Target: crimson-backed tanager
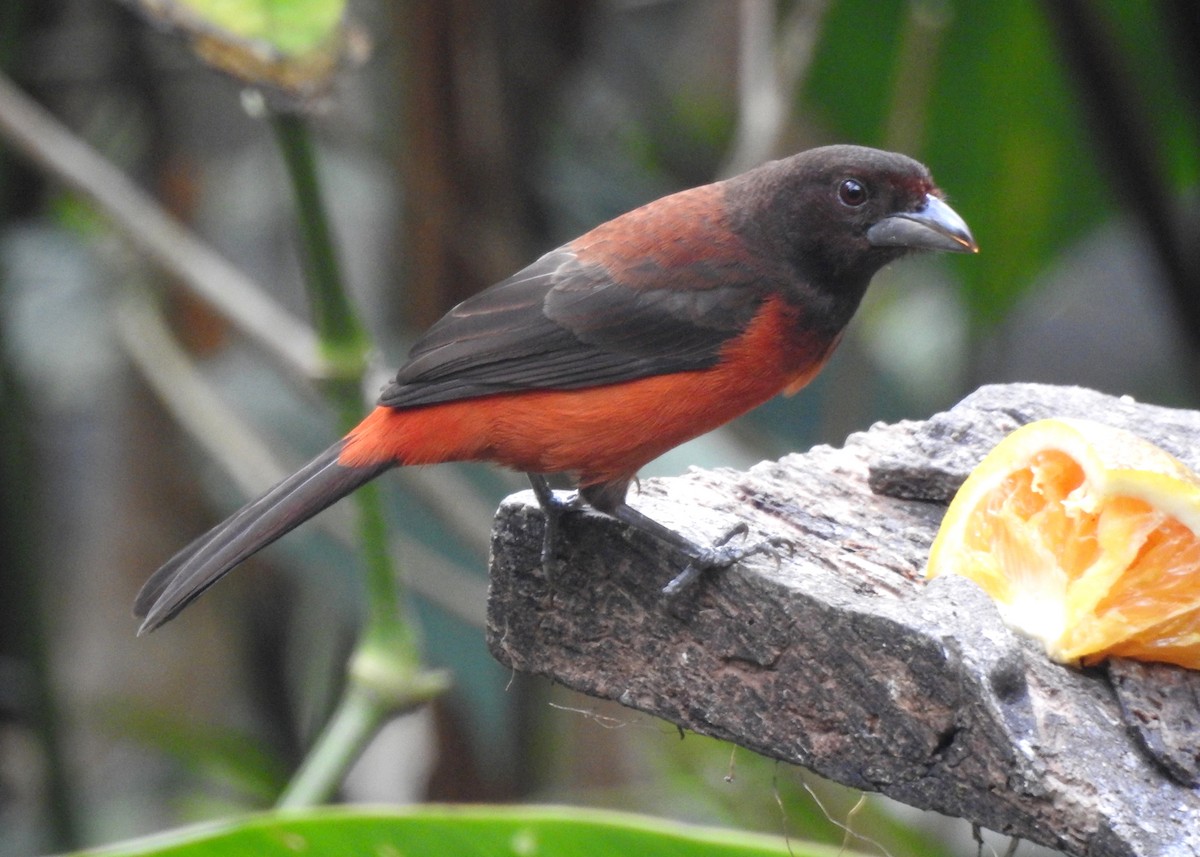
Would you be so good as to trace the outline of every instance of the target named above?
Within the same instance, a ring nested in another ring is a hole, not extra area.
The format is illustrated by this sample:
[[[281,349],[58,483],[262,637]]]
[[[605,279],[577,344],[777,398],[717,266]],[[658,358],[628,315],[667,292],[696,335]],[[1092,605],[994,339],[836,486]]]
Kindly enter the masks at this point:
[[[625,504],[627,489],[641,466],[677,445],[727,422],[782,392],[792,393],[807,384],[828,360],[876,271],[913,250],[976,252],[976,243],[964,222],[943,200],[926,167],[903,155],[846,145],[811,149],[723,181],[675,193],[608,221],[453,308],[418,341],[373,410],[347,435],[288,478],[180,551],[148,580],[135,602],[143,633],[165,623],[238,563],[391,467],[455,461],[488,461],[529,473],[548,520],[542,559],[551,556],[554,525],[563,512],[584,505],[667,540],[688,556],[692,569],[726,566],[753,550],[697,545]],[[542,474],[569,473],[579,490],[573,501],[557,500]]]

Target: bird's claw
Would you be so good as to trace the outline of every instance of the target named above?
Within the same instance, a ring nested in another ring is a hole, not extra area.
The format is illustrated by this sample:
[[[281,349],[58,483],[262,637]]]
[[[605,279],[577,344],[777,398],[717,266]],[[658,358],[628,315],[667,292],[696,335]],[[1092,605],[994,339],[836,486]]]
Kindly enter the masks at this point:
[[[553,579],[555,570],[555,550],[562,518],[566,513],[578,510],[581,506],[581,499],[577,493],[565,500],[558,497],[543,478],[530,475],[530,479],[536,497],[545,517],[545,524],[540,555],[541,566],[548,581]]]
[[[778,558],[778,549],[786,547],[790,554],[794,549],[793,543],[784,537],[773,536],[749,545],[730,546],[729,542],[736,537],[748,535],[749,529],[745,522],[740,522],[715,541],[712,546],[701,550],[680,573],[663,587],[662,594],[665,599],[673,599],[693,585],[706,571],[726,569],[753,555],[769,554]]]

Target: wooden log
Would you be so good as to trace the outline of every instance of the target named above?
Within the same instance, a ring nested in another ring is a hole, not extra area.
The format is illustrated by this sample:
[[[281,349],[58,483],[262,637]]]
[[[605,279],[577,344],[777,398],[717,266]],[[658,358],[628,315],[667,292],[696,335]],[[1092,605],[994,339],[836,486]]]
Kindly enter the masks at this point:
[[[1159,670],[1122,672],[1120,700],[1105,668],[1081,670],[1050,663],[1039,646],[1006,629],[988,597],[964,578],[922,579],[927,554],[947,501],[972,467],[1011,429],[1048,415],[1086,417],[1132,429],[1200,469],[1200,414],[1116,399],[1090,390],[1032,385],[984,387],[954,408],[927,421],[875,426],[836,449],[822,446],[742,471],[696,471],[675,479],[645,481],[632,501],[640,510],[700,542],[712,541],[739,521],[750,525],[751,538],[784,537],[795,549],[751,558],[666,603],[659,592],[686,561],[659,542],[592,512],[566,517],[552,581],[539,564],[544,519],[529,491],[507,499],[498,512],[493,534],[488,639],[493,654],[507,665],[649,713],[839,781],[1078,855],[1200,855],[1200,794],[1181,783],[1196,767],[1195,706],[1158,707],[1164,719],[1139,737],[1121,711],[1155,708],[1146,685]],[[1184,685],[1196,674],[1166,667]]]

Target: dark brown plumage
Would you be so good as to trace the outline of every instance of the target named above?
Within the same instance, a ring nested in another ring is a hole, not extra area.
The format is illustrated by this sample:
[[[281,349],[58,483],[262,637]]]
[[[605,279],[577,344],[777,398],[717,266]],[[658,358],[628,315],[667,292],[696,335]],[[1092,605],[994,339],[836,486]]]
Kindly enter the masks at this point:
[[[639,468],[660,453],[732,419],[781,392],[798,390],[824,366],[877,270],[918,249],[973,253],[977,247],[964,222],[944,203],[926,168],[906,156],[851,145],[813,149],[721,182],[670,195],[601,225],[451,310],[418,341],[377,407],[357,428],[299,472],[175,555],[144,587],[135,606],[145,631],[164,623],[238,562],[391,466],[483,459],[530,473],[549,516],[546,556],[563,502],[554,500],[537,474],[565,472],[576,478],[583,502],[678,545],[698,567],[730,564],[744,552],[700,548],[638,514],[624,503],[627,488]]]

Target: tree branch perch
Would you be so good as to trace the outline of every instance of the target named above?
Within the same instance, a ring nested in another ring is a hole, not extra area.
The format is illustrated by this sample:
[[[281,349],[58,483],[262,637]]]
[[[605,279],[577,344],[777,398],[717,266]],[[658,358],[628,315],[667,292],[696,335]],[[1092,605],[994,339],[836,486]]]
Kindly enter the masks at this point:
[[[1167,855],[1200,854],[1200,794],[1172,779],[1146,751],[1153,737],[1134,735],[1121,714],[1129,689],[1116,692],[1106,669],[1077,670],[1050,663],[1039,647],[1006,629],[988,597],[963,578],[922,579],[926,557],[947,501],[972,467],[1002,437],[1022,423],[1049,416],[1083,416],[1130,428],[1200,469],[1200,414],[1145,405],[1076,388],[1012,385],[985,388],[928,422],[880,426],[850,437],[842,450],[824,447],[740,471],[697,471],[679,479],[647,481],[634,503],[654,517],[703,543],[743,519],[755,537],[783,536],[797,546],[792,556],[756,557],[705,582],[682,599],[665,606],[658,590],[679,571],[681,559],[663,546],[598,515],[570,515],[563,523],[560,570],[551,585],[540,567],[542,516],[529,493],[508,498],[494,526],[488,643],[501,662],[797,765],[856,788],[874,791],[1077,855]],[[1185,682],[1196,674],[1167,667]]]

